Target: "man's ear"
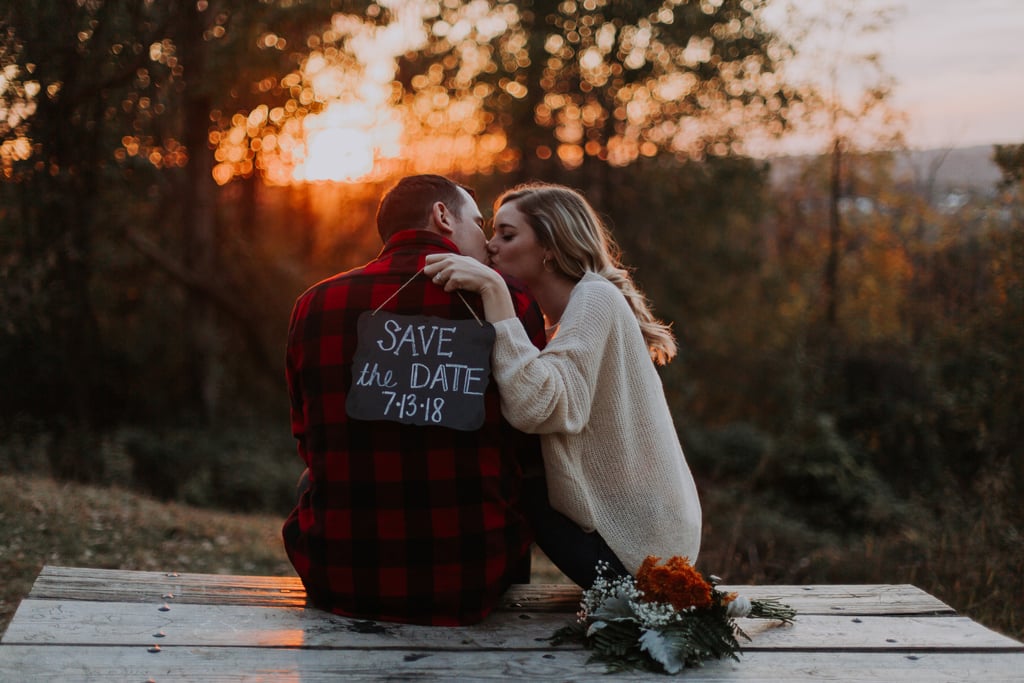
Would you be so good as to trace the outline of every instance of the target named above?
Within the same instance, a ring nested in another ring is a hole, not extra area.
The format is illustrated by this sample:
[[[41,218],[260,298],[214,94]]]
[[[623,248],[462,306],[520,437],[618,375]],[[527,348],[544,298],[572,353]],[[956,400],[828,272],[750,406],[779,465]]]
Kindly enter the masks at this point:
[[[431,216],[432,223],[438,233],[442,235],[450,235],[454,232],[451,226],[451,212],[443,202],[435,202],[432,207]]]

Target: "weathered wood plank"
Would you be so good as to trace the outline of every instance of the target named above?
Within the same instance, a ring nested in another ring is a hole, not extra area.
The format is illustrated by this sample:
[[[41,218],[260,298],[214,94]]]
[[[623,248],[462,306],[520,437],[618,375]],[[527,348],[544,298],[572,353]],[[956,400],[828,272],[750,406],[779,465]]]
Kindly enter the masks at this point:
[[[740,642],[745,650],[802,651],[806,650],[879,652],[889,650],[911,652],[955,650],[962,651],[978,651],[987,650],[1024,653],[1024,645],[1012,639],[990,630],[966,617],[950,617],[912,616],[899,618],[875,616],[854,617],[842,616],[806,615],[790,626],[774,621],[740,619],[736,621],[751,640]]]
[[[596,681],[667,681],[663,675],[638,673],[605,675],[603,664],[587,663],[588,653],[579,651],[531,652],[449,652],[289,649],[285,648],[165,647],[157,654],[140,647],[95,647],[11,646],[0,649],[0,679],[15,681],[154,681],[164,683],[183,681],[235,683],[259,681],[296,682],[415,680],[434,681],[489,681],[510,679],[580,683]],[[730,660],[711,662],[701,669],[689,670],[680,678],[690,683],[720,681],[784,681],[806,683],[816,681],[930,683],[974,681],[993,683],[1019,683],[1024,669],[1024,654],[927,654],[877,653],[868,659],[858,653],[783,653],[749,652],[738,663]]]
[[[175,602],[195,604],[231,604],[261,606],[304,606],[305,594],[299,578],[111,570],[45,566],[27,597],[39,599],[84,600],[126,602],[154,602],[164,600],[163,595],[172,595]],[[916,615],[933,614],[956,614],[952,608],[925,592],[911,585],[850,585],[780,586],[722,586],[723,590],[736,591],[752,599],[777,598],[791,605],[801,614],[846,614],[851,615],[896,614]],[[513,611],[575,613],[579,604],[579,587],[554,584],[514,585],[503,598],[501,609]]]
[[[778,599],[790,605],[801,614],[896,615],[956,615],[955,609],[922,590],[910,584],[868,585],[777,585],[769,586],[723,585],[719,588],[726,592],[737,592],[751,599]],[[575,613],[579,606],[580,592],[579,587],[554,584],[526,584],[513,586],[505,596],[502,608],[511,610],[522,609],[529,611],[560,611]]]
[[[168,611],[161,611],[162,603],[115,603],[25,599],[3,638],[4,645],[48,643],[145,646],[155,643],[178,645],[344,648],[503,649],[507,650],[549,648],[545,639],[571,619],[571,614],[498,612],[476,626],[444,628],[383,623],[348,619],[316,610],[291,607],[259,607],[232,605],[170,604]],[[796,623],[788,626],[774,621],[740,620],[740,625],[753,640],[744,648],[776,650],[936,650],[946,648],[965,650],[1014,650],[1024,652],[1024,645],[987,629],[969,619],[955,616],[853,617],[846,615],[800,615]]]
[[[298,577],[252,576],[142,571],[47,566],[43,567],[29,594],[28,598],[84,600],[152,602],[162,600],[164,595],[173,595],[175,600],[197,604],[235,604],[277,606],[304,606],[306,593]]]
[[[728,592],[737,592],[751,599],[778,599],[790,605],[800,614],[839,614],[853,616],[888,615],[956,615],[954,609],[918,587],[908,584],[867,584],[863,585],[770,585],[752,586],[738,585],[720,586],[721,590]]]

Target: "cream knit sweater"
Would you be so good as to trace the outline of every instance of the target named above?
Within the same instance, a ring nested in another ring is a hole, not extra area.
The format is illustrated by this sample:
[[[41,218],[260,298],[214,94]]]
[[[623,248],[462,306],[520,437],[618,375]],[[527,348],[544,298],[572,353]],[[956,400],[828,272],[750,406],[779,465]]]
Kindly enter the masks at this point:
[[[620,289],[601,276],[591,271],[574,288],[555,337],[542,352],[535,349],[517,318],[497,322],[492,369],[502,397],[502,409],[509,422],[525,432],[540,433],[551,505],[587,530],[597,530],[629,571],[635,574],[646,555],[685,556],[696,563],[700,543],[701,510],[695,484],[678,440],[660,380],[635,317]]]

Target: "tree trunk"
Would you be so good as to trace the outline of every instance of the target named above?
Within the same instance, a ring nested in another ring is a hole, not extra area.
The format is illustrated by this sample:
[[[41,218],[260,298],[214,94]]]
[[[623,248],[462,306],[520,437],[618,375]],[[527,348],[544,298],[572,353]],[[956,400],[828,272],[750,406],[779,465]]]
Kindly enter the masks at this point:
[[[216,187],[212,175],[213,160],[208,148],[211,100],[206,84],[198,80],[205,72],[205,49],[203,36],[206,18],[194,2],[182,6],[183,17],[179,47],[186,72],[186,86],[182,100],[183,123],[183,141],[188,151],[189,158],[182,198],[182,235],[183,259],[198,276],[209,282],[217,280],[220,260],[218,227],[215,200]],[[214,305],[207,297],[190,290],[187,294],[184,325],[186,345],[191,364],[190,381],[194,404],[203,420],[212,421],[218,412],[222,388],[224,342]]]
[[[834,331],[837,323],[839,254],[841,231],[840,201],[841,197],[841,180],[842,148],[841,140],[837,138],[834,142],[833,148],[830,181],[829,206],[829,239],[827,260],[824,274],[825,312],[826,325],[830,333]]]
[[[825,316],[824,325],[822,365],[822,397],[828,403],[836,394],[828,388],[836,388],[839,376],[839,351],[838,347],[840,338],[838,327],[839,276],[839,267],[841,243],[841,223],[840,204],[842,188],[841,176],[842,164],[842,139],[837,137],[834,141],[831,163],[829,202],[829,230],[828,251],[824,275]]]
[[[62,97],[38,97],[31,133],[41,165],[25,188],[25,253],[39,259],[41,306],[37,313],[41,326],[33,343],[41,352],[33,356],[34,363],[51,362],[51,367],[39,368],[46,379],[43,386],[30,388],[32,398],[45,397],[44,413],[48,416],[57,439],[49,454],[52,471],[58,477],[87,481],[101,478],[104,462],[87,437],[95,423],[113,411],[102,391],[104,376],[102,344],[91,289],[99,180],[100,138],[94,126],[100,106],[98,93],[91,92],[90,74],[82,59],[54,59],[43,40],[26,40],[26,61],[39,65],[36,73],[42,82],[62,82]],[[74,34],[77,16],[73,11],[54,18],[44,12],[37,17],[30,8],[15,8],[14,24],[29,27],[28,35],[39,35],[48,30],[71,39]]]

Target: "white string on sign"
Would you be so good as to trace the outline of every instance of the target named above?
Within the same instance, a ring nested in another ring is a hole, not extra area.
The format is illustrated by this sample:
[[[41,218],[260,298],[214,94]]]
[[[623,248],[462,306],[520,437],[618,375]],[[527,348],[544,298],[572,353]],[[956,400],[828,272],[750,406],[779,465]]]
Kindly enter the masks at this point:
[[[424,274],[424,269],[422,268],[415,273],[390,296],[375,309],[372,315],[376,315],[384,306],[394,298],[419,275]],[[483,327],[483,322],[472,307],[467,303],[460,290],[455,292],[462,301],[479,325]]]

